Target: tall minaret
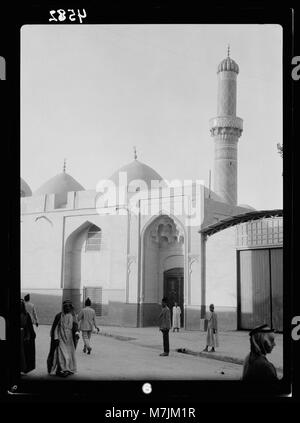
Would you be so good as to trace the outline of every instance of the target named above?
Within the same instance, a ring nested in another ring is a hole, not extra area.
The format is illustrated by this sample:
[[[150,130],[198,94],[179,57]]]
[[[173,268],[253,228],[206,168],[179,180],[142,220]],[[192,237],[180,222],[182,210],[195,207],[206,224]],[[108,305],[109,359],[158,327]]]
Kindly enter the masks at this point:
[[[230,51],[228,46],[228,56],[218,65],[218,94],[217,117],[210,120],[210,132],[214,139],[215,143],[214,176],[214,191],[221,197],[224,202],[234,205],[237,205],[237,145],[243,129],[243,123],[242,119],[236,116],[236,110],[237,76],[239,72],[239,67],[230,57]]]

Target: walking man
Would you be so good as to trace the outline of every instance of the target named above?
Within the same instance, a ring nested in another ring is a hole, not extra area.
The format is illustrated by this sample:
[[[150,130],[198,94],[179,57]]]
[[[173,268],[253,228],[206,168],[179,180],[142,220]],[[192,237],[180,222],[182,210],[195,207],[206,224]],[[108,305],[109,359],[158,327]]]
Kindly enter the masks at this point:
[[[85,302],[85,307],[78,313],[79,328],[81,331],[84,344],[83,353],[87,352],[87,354],[90,354],[92,349],[90,345],[90,341],[92,333],[94,326],[99,334],[99,329],[96,322],[96,315],[95,311],[91,306],[91,301],[88,297]]]
[[[167,299],[164,297],[162,300],[162,309],[159,318],[159,330],[162,332],[163,336],[163,344],[164,352],[159,355],[161,356],[168,356],[169,354],[169,331],[171,327],[170,309],[168,308],[167,303]]]
[[[38,319],[34,304],[31,302],[30,301],[30,294],[26,294],[24,297],[25,306],[26,312],[30,315],[32,323],[33,325],[34,323],[37,328],[38,326]]]

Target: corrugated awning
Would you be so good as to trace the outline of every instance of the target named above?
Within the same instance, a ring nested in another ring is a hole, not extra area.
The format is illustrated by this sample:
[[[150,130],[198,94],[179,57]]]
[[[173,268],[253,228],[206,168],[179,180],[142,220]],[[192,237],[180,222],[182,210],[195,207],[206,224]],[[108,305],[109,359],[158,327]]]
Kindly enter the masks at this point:
[[[230,227],[241,223],[264,218],[279,217],[283,216],[283,209],[276,209],[274,210],[253,211],[234,216],[221,220],[220,221],[205,227],[198,232],[208,236]]]

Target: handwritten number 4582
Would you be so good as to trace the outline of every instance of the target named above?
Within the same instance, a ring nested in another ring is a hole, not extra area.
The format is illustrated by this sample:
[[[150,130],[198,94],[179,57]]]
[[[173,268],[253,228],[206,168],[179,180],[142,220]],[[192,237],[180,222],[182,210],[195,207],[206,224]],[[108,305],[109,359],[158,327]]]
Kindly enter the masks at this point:
[[[77,15],[74,10],[75,9],[68,9],[66,12],[63,8],[58,10],[52,10],[49,12],[51,16],[51,18],[49,18],[49,22],[53,21],[58,22],[56,21],[62,22],[66,20],[69,20],[73,22],[78,18],[80,23],[82,23],[83,18],[86,18],[86,13],[85,9],[82,9],[82,14],[78,8],[77,11]],[[55,17],[56,13],[59,16]],[[68,15],[68,12],[72,12],[70,13]]]

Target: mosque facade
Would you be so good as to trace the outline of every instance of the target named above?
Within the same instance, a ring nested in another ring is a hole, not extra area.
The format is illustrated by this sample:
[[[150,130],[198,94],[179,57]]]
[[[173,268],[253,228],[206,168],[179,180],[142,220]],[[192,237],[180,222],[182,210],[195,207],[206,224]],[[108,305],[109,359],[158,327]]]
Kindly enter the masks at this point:
[[[66,170],[50,179],[33,194],[27,183],[21,178],[21,292],[29,292],[39,312],[42,323],[50,323],[61,306],[62,299],[71,298],[77,311],[81,308],[85,298],[89,297],[96,311],[99,324],[135,327],[156,326],[162,297],[166,296],[171,307],[176,300],[183,311],[181,325],[188,330],[202,329],[205,311],[210,303],[214,303],[220,322],[220,329],[248,329],[261,320],[279,329],[282,324],[282,214],[277,212],[258,215],[252,207],[237,204],[237,183],[238,143],[243,131],[243,121],[236,114],[237,77],[240,69],[229,55],[218,65],[218,101],[217,116],[210,120],[210,131],[215,146],[214,169],[214,190],[196,182],[188,186],[171,186],[153,169],[139,160],[135,151],[134,160],[117,171],[95,190],[85,190]],[[228,220],[241,216],[235,223],[227,224]],[[275,281],[271,273],[277,275]]]

